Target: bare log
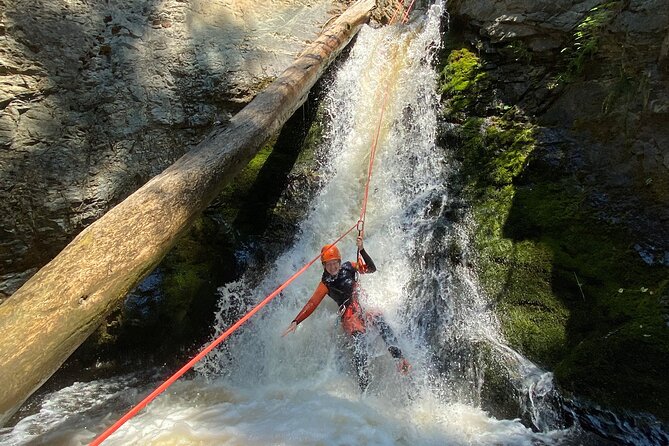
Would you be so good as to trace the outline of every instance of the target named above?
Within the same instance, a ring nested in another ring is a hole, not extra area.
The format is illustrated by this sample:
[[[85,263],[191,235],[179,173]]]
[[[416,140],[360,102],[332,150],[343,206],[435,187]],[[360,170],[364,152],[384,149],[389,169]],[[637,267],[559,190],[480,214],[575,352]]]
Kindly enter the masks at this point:
[[[220,193],[226,181],[242,169],[265,143],[305,101],[309,91],[330,63],[369,18],[375,4],[375,0],[359,0],[334,21],[274,82],[233,118],[225,129],[216,130],[197,146],[83,231],[60,253],[0,306],[0,332],[3,338],[0,348],[0,425],[4,424],[28,397],[45,382],[137,284],[155,267],[202,210]]]

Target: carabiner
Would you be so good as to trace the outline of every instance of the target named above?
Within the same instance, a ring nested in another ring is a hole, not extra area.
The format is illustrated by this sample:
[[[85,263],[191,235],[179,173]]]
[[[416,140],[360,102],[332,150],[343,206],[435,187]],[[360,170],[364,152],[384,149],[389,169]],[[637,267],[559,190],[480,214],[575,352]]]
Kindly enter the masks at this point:
[[[360,219],[357,223],[356,228],[358,231],[358,236],[359,234],[360,236],[364,229],[364,220]]]

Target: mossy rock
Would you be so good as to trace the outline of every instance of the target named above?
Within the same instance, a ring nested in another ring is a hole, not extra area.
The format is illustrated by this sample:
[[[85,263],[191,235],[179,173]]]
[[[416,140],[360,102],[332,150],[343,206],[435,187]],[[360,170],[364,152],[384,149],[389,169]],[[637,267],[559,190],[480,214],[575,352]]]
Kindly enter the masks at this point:
[[[587,191],[572,173],[558,169],[547,172],[542,164],[531,162],[537,145],[535,124],[516,107],[495,101],[491,79],[480,69],[484,64],[474,49],[456,45],[444,59],[442,86],[444,101],[443,117],[452,124],[443,140],[451,141],[454,156],[461,163],[460,176],[453,181],[463,184],[458,191],[468,200],[475,223],[474,246],[477,253],[476,270],[484,291],[496,305],[504,334],[510,345],[537,363],[554,371],[558,382],[563,388],[610,407],[651,412],[662,419],[669,420],[669,383],[664,376],[669,365],[669,329],[662,297],[667,293],[668,272],[666,267],[646,265],[632,247],[634,243],[627,228],[600,220],[596,211],[588,205]]]
[[[462,111],[474,108],[486,101],[481,101],[480,95],[488,85],[488,80],[486,74],[482,70],[479,58],[472,52],[465,48],[461,48],[451,51],[447,56],[443,70],[441,72],[441,91],[446,99],[444,102],[444,113],[454,116],[459,116]]]

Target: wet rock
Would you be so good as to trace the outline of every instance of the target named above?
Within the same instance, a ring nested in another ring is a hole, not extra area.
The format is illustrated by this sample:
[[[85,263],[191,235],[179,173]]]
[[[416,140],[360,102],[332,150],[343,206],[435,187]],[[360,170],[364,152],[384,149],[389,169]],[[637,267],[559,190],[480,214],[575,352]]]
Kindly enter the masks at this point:
[[[552,239],[551,245],[567,247],[563,261],[555,254],[551,266],[551,288],[546,298],[572,305],[568,334],[574,338],[569,351],[559,352],[556,375],[566,387],[589,393],[600,403],[651,411],[666,420],[667,416],[663,368],[667,360],[664,321],[653,326],[654,333],[640,332],[637,338],[621,332],[617,308],[625,306],[633,330],[645,324],[634,324],[646,316],[634,298],[616,299],[613,312],[591,305],[591,301],[604,302],[610,294],[606,287],[630,288],[665,293],[666,271],[661,268],[669,264],[669,131],[666,102],[669,92],[667,63],[669,51],[669,3],[658,1],[607,2],[603,0],[539,2],[516,0],[489,1],[451,0],[448,5],[453,27],[482,60],[485,71],[474,94],[463,99],[471,114],[482,119],[517,119],[507,113],[515,108],[531,119],[535,144],[521,174],[510,184],[516,193],[503,235],[519,241]],[[527,345],[521,340],[513,344],[528,353],[538,337],[553,330],[554,316],[536,331]],[[490,295],[507,305],[515,305],[513,292],[506,290],[498,294],[493,286]],[[501,264],[492,256],[493,263],[479,275],[484,284]],[[498,192],[484,208],[503,209],[505,196]],[[518,324],[504,322],[509,332],[528,333],[526,321]],[[532,283],[531,296],[538,296],[541,280],[527,276],[523,282]],[[598,336],[592,335],[593,320],[598,318],[605,329]],[[471,105],[483,99],[490,102],[484,113]],[[603,343],[608,343],[604,363],[593,359],[603,351]],[[595,364],[599,381],[586,383]],[[530,308],[520,311],[527,320],[536,320]],[[484,231],[484,240],[495,240],[495,254],[501,242]],[[481,228],[488,229],[488,214],[482,211]],[[584,289],[573,290],[576,269],[579,289],[588,276]],[[666,435],[649,442],[637,444],[664,444]],[[552,233],[556,221],[572,221]],[[621,359],[606,363],[616,348]],[[541,264],[538,256],[530,262],[533,268]],[[495,156],[487,156],[486,163],[495,165]],[[595,431],[600,420],[589,419]],[[471,147],[478,148],[476,139],[470,140]],[[530,357],[542,362],[540,353]],[[583,317],[583,326],[573,323]],[[557,329],[567,326],[558,321]]]
[[[449,10],[454,21],[469,32],[472,43],[487,50],[486,74],[498,85],[502,100],[517,104],[529,115],[537,117],[541,126],[567,129],[571,140],[581,140],[574,153],[580,153],[580,168],[590,172],[586,175],[579,174],[593,189],[604,190],[627,211],[623,215],[644,215],[631,220],[623,216],[614,217],[619,221],[627,221],[632,231],[658,245],[669,245],[669,232],[658,223],[669,220],[669,178],[667,150],[669,139],[666,123],[669,93],[668,72],[656,63],[668,53],[669,4],[659,0],[610,3],[595,0],[581,1],[534,2],[519,0],[508,0],[497,2],[452,0],[449,4]],[[577,61],[579,48],[592,44],[592,54]],[[578,70],[570,74],[569,69]]]
[[[37,268],[33,268],[22,272],[21,274],[11,274],[0,276],[0,298],[4,299],[10,296],[30,277],[37,272]],[[0,249],[2,249],[1,245]]]

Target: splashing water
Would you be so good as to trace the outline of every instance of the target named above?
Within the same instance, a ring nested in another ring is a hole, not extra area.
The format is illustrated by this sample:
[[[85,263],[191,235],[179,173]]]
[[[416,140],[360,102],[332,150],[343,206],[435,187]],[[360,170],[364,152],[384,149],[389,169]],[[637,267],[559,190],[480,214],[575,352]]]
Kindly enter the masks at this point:
[[[384,107],[365,227],[365,246],[379,268],[375,274],[362,276],[363,306],[379,310],[400,339],[400,346],[414,367],[410,378],[400,375],[379,337],[370,332],[372,384],[362,396],[351,363],[348,339],[339,325],[336,305],[327,297],[316,311],[289,336],[280,336],[310,296],[320,279],[320,268],[312,267],[228,341],[196,366],[197,377],[176,383],[106,441],[105,445],[147,444],[158,445],[410,445],[522,445],[557,444],[569,434],[550,423],[550,408],[541,408],[535,401],[553,391],[550,377],[503,344],[497,324],[465,263],[449,259],[449,245],[467,246],[467,226],[449,223],[443,213],[451,201],[446,186],[450,165],[442,149],[437,147],[437,76],[431,64],[441,41],[440,25],[445,5],[437,1],[423,17],[407,25],[362,29],[347,61],[339,70],[327,96],[328,130],[324,147],[323,185],[292,247],[280,255],[267,275],[258,278],[252,271],[240,280],[222,287],[217,335],[228,327],[222,322],[229,311],[245,305],[254,305],[318,253],[322,245],[331,242],[358,220],[366,180],[370,149]],[[61,432],[42,439],[49,444],[85,444],[118,417],[99,415],[108,401],[99,397],[119,390],[104,381],[82,385],[90,395],[84,427],[66,421],[73,414],[44,405],[40,412],[21,421],[13,430],[0,431],[2,444],[20,444],[45,434],[35,427],[48,422]],[[477,343],[485,343],[518,378],[516,386],[527,395],[536,433],[517,420],[497,420],[480,409],[482,377],[477,367]],[[354,260],[356,249],[352,235],[338,244],[345,259]],[[116,386],[131,386],[131,397],[150,389],[119,379]],[[82,393],[73,386],[61,392]],[[48,398],[56,405],[58,394]]]

